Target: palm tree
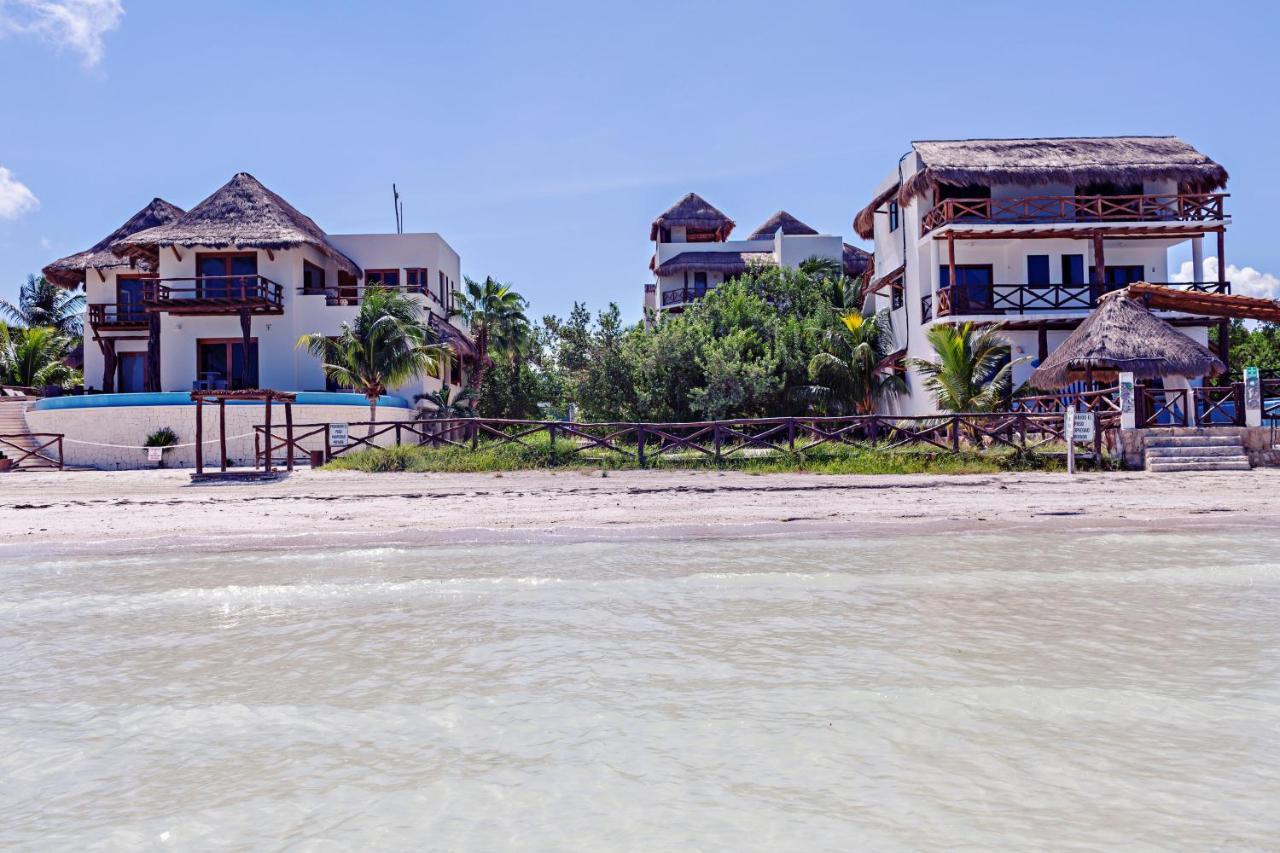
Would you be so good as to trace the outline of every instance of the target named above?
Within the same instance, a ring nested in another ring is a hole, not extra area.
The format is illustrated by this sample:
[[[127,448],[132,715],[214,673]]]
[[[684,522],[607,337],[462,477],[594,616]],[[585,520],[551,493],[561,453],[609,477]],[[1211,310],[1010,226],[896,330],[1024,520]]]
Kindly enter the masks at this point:
[[[932,326],[925,335],[938,357],[937,361],[910,359],[911,366],[924,375],[924,385],[933,395],[937,404],[941,409],[953,412],[991,412],[1002,402],[1010,387],[1012,367],[1024,360],[1008,361],[1008,345],[1003,336],[1003,327],[998,325],[975,329],[971,322],[959,326],[945,324]]]
[[[51,327],[39,327],[22,329],[11,328],[0,322],[0,383],[25,387],[38,388],[49,386],[70,387],[82,382],[82,374],[64,362],[75,344],[72,338]]]
[[[29,275],[25,284],[20,287],[17,304],[0,299],[0,312],[12,322],[29,327],[52,327],[62,334],[77,337],[83,333],[82,317],[85,305],[85,294],[65,289],[51,283],[43,276]]]
[[[419,305],[401,292],[374,287],[366,290],[354,321],[342,323],[340,333],[335,339],[319,333],[303,334],[297,344],[321,359],[325,374],[340,385],[356,389],[368,399],[370,407],[370,435],[376,420],[378,398],[389,389],[403,384],[422,374],[438,370],[450,351],[438,343],[435,334],[421,319]]]
[[[808,364],[809,377],[817,384],[809,389],[811,394],[840,408],[848,408],[858,414],[875,414],[879,403],[909,392],[904,378],[889,370],[895,346],[894,336],[889,321],[889,311],[867,316],[852,311],[841,315],[839,326],[832,332],[828,350],[817,353]]]
[[[441,389],[431,392],[415,395],[415,400],[429,403],[434,407],[427,416],[433,419],[451,419],[471,417],[474,413],[469,404],[476,398],[473,390],[468,388],[453,391],[448,385],[444,385]]]
[[[528,337],[528,321],[524,311],[527,304],[525,299],[508,285],[497,282],[487,276],[483,284],[465,277],[465,289],[461,292],[459,313],[468,325],[475,342],[477,352],[475,368],[471,372],[468,383],[478,399],[482,394],[485,375],[491,363],[490,353],[510,354],[517,351]]]
[[[800,262],[798,269],[805,275],[813,279],[839,279],[844,277],[844,267],[842,262],[838,260],[816,256],[812,256]]]

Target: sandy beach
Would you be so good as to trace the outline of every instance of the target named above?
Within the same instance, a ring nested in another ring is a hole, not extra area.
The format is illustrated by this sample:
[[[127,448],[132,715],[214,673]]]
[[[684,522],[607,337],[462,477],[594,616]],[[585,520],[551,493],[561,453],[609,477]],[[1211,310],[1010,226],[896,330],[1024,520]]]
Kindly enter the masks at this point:
[[[189,548],[252,549],[365,545],[421,545],[478,542],[654,539],[825,534],[927,534],[979,530],[1201,530],[1271,526],[1280,520],[1280,469],[1156,476],[1142,472],[1077,475],[1017,473],[989,476],[835,476],[686,472],[525,472],[498,474],[369,474],[302,470],[272,484],[192,486],[186,471],[32,473],[6,476],[0,483],[0,556],[141,553]]]

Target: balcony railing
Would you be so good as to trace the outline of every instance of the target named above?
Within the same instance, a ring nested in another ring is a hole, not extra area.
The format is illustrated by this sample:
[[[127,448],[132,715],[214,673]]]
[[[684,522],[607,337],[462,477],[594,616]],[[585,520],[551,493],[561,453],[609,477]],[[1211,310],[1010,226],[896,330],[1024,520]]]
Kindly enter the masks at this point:
[[[224,313],[247,309],[254,311],[271,313],[281,311],[283,306],[283,288],[278,283],[259,275],[240,275],[236,276],[201,276],[186,278],[149,279],[145,282],[143,300],[149,306],[174,313]]]
[[[1087,311],[1097,307],[1100,298],[1108,289],[1100,285],[1030,284],[969,284],[938,288],[936,304],[931,293],[924,295],[921,300],[922,321],[926,322],[935,317],[970,315],[1018,315],[1047,311]],[[1226,282],[1197,282],[1193,283],[1156,283],[1174,289],[1212,293],[1230,293],[1230,284]]]
[[[663,307],[686,305],[690,304],[706,295],[709,288],[681,288],[675,290],[663,291],[661,303]]]
[[[1119,222],[1183,222],[1220,220],[1224,218],[1224,201],[1228,194],[1176,194],[1172,195],[1064,196],[1033,196],[1016,198],[946,199],[938,203],[924,215],[921,225],[922,235],[936,228],[951,224],[1029,224]]]
[[[396,291],[402,293],[423,295],[452,310],[454,303],[454,291],[449,291],[447,304],[440,302],[439,294],[428,287],[415,285],[400,285],[396,286],[376,285],[368,286],[360,285],[343,287],[330,287],[322,289],[313,289],[299,288],[297,292],[304,296],[323,296],[327,306],[355,306],[362,302],[367,291],[372,289]]]
[[[129,329],[145,328],[148,323],[147,313],[143,305],[135,303],[123,304],[101,303],[88,305],[87,312],[90,326],[96,329]]]

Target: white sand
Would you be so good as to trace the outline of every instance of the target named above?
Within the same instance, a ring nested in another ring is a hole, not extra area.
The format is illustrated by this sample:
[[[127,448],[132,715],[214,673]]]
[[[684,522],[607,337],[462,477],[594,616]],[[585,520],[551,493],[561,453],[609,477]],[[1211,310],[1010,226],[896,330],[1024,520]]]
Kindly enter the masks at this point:
[[[499,474],[371,474],[301,470],[276,483],[191,486],[187,471],[28,473],[0,475],[0,558],[79,553],[129,553],[198,547],[237,550],[276,547],[381,544],[440,544],[473,541],[563,540],[890,532],[924,534],[987,529],[1116,530],[1256,528],[1280,523],[1280,469],[1246,472],[1175,474],[1120,473],[1068,475],[1031,473],[965,476],[836,476],[685,472],[526,472]]]

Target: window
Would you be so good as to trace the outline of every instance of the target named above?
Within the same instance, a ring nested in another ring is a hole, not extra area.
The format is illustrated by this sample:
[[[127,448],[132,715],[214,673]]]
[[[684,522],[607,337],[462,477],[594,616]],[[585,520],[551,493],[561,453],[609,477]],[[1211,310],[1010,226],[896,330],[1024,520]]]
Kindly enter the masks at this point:
[[[1034,285],[1048,285],[1050,281],[1050,263],[1048,255],[1028,255],[1027,260],[1027,283]]]
[[[1106,287],[1107,291],[1115,290],[1130,284],[1144,280],[1144,267],[1140,265],[1129,265],[1111,266],[1105,266]]]
[[[694,295],[699,297],[704,296],[707,290],[707,273],[703,271],[701,272],[695,272],[693,278],[693,291]]]
[[[226,383],[227,390],[233,390],[258,387],[258,344],[256,339],[251,340],[247,364],[242,338],[198,340],[197,345],[197,370],[199,379]]]
[[[992,302],[993,265],[955,265],[956,287],[952,294],[952,305],[963,304],[965,299],[970,306],[983,307],[990,307]],[[940,271],[940,287],[950,287],[950,265],[942,265]]]
[[[116,280],[117,288],[116,300],[117,304],[116,317],[119,322],[145,322],[146,316],[143,305],[144,282],[139,276],[132,276],[118,275]]]
[[[257,257],[256,253],[197,253],[196,258],[196,273],[197,277],[195,297],[215,299],[239,298],[256,293]]]
[[[900,222],[900,210],[898,202],[892,199],[889,203],[889,229],[891,233],[898,229]]]
[[[450,375],[449,382],[451,385],[462,386],[462,372],[460,359],[456,358],[450,358]]]
[[[409,291],[421,293],[425,295],[429,295],[429,277],[427,268],[406,268],[405,275],[406,286]]]
[[[1062,284],[1067,285],[1083,285],[1088,283],[1085,278],[1084,256],[1080,254],[1065,254],[1061,257],[1062,275]]]
[[[323,268],[304,260],[303,265],[303,294],[323,294],[326,288],[325,278],[326,274]]]
[[[122,352],[117,355],[117,371],[116,392],[121,393],[137,393],[145,391],[145,376],[146,354],[142,352]]]
[[[378,270],[365,270],[366,275],[365,282],[366,288],[373,287],[382,287],[392,289],[398,289],[400,281],[399,273],[399,269],[382,269]]]

